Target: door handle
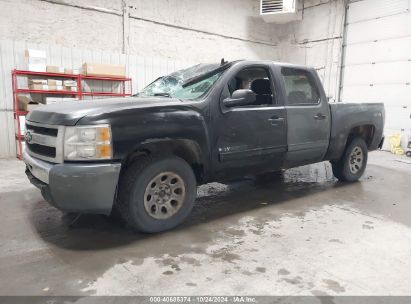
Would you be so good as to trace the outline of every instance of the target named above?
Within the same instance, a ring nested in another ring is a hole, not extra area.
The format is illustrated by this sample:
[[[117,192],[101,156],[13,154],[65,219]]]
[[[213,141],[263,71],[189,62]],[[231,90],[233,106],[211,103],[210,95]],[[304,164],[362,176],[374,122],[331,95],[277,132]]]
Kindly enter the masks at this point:
[[[278,125],[278,123],[282,123],[284,120],[284,118],[276,116],[274,116],[268,119],[268,122],[269,120],[271,124],[274,125]]]
[[[321,113],[319,113],[315,115],[314,118],[315,119],[319,120],[323,120],[326,119],[327,116]]]

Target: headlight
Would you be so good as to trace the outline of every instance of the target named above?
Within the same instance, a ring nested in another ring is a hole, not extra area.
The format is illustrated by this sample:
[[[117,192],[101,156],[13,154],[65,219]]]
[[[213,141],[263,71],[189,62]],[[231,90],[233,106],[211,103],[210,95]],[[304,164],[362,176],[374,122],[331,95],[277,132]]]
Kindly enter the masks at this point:
[[[65,128],[64,143],[64,160],[89,160],[112,159],[112,146],[111,129],[109,125],[97,125],[95,126],[83,126],[67,127]]]

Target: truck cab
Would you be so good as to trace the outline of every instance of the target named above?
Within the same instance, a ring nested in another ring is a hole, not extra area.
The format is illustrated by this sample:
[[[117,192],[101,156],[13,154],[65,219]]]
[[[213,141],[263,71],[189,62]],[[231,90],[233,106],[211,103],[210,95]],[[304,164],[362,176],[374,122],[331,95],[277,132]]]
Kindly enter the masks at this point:
[[[236,168],[244,173],[250,169],[259,170],[288,168],[315,162],[321,161],[326,153],[328,148],[330,132],[330,110],[320,81],[315,70],[303,66],[285,65],[280,65],[273,62],[241,62],[232,67],[222,78],[220,91],[219,102],[212,105],[212,116],[216,126],[214,136],[216,151],[213,151],[215,167],[219,174],[223,175]],[[248,97],[239,97],[238,94],[247,94],[247,90],[251,90],[255,95],[255,101],[242,104],[240,99]]]

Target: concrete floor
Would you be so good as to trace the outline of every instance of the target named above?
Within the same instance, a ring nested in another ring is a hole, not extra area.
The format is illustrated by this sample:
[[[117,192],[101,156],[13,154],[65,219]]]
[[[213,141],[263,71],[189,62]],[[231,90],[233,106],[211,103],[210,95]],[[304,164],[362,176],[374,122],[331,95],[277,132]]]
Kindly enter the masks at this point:
[[[352,184],[338,183],[332,176],[328,162],[286,171],[282,179],[276,178],[259,181],[250,178],[224,185],[216,183],[200,187],[198,191],[199,197],[193,213],[184,225],[170,232],[154,235],[136,234],[118,227],[102,216],[86,215],[70,226],[70,220],[44,202],[38,190],[29,184],[25,176],[23,163],[13,159],[0,161],[0,202],[2,218],[0,222],[0,295],[249,295],[411,295],[411,162],[405,157],[395,157],[386,152],[372,152],[370,156],[368,169],[360,182]]]

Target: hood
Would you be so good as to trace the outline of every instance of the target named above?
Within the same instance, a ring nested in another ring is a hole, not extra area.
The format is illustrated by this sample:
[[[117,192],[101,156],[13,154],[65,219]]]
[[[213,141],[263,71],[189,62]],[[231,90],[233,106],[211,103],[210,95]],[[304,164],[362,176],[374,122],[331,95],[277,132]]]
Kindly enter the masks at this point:
[[[82,118],[89,115],[94,115],[121,110],[128,109],[155,107],[166,105],[181,104],[179,99],[163,97],[151,97],[147,98],[137,97],[131,97],[127,98],[116,98],[93,100],[83,100],[67,102],[63,102],[41,106],[36,108],[29,113],[26,118],[29,121],[53,125],[74,125]]]

